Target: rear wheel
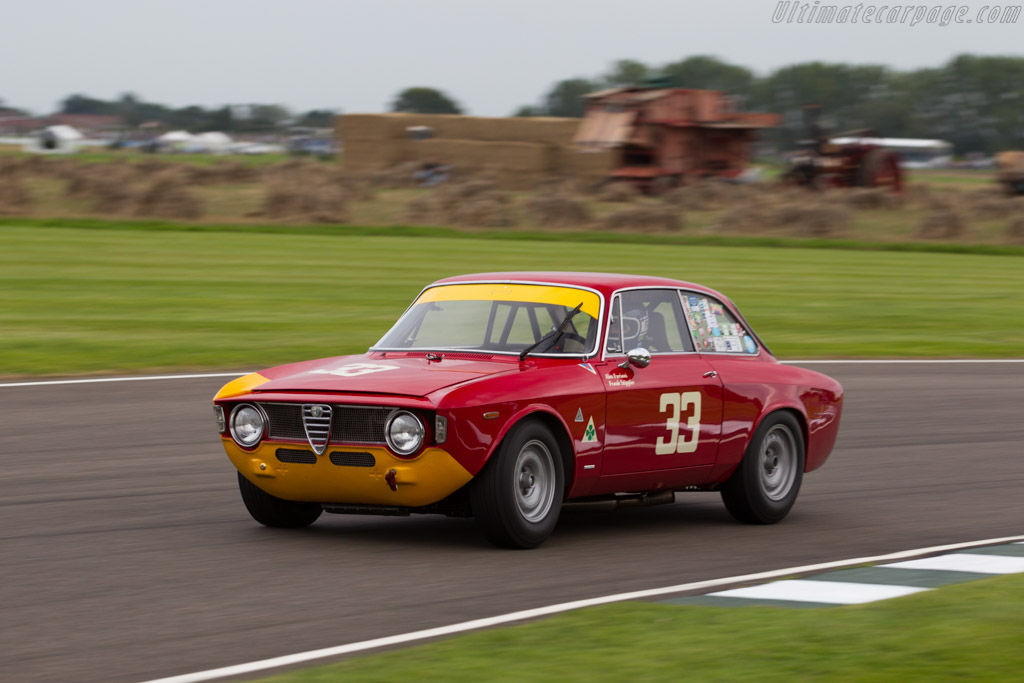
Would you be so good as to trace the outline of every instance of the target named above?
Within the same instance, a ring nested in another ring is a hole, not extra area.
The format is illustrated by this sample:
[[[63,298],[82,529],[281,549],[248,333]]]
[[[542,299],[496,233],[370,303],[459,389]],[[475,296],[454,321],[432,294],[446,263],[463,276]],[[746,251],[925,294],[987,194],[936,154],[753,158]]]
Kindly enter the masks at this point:
[[[529,421],[516,426],[505,438],[492,458],[474,480],[470,492],[473,514],[487,539],[495,545],[511,548],[532,548],[541,544],[553,531],[559,515],[563,496],[564,476],[557,442],[550,430],[539,422]]]
[[[238,481],[242,499],[250,515],[259,523],[269,527],[292,528],[300,528],[307,527],[319,518],[322,513],[322,505],[314,503],[303,503],[284,500],[271,495],[254,485],[239,472]]]
[[[902,177],[898,156],[888,149],[871,149],[864,155],[858,173],[858,185],[865,187],[882,187],[889,188],[895,192],[901,191]]]
[[[739,467],[722,488],[721,495],[728,511],[738,521],[757,524],[773,524],[783,519],[795,503],[802,481],[805,458],[805,448],[799,423],[791,413],[777,412],[767,417],[756,430]]]

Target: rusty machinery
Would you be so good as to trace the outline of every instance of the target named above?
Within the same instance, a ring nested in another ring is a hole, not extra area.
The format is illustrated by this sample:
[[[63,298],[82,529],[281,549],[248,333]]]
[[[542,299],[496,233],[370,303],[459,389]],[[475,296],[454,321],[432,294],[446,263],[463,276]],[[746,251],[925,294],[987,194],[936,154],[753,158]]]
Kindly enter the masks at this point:
[[[737,179],[748,167],[753,145],[760,130],[777,126],[781,120],[777,114],[742,112],[734,110],[732,99],[721,92],[664,87],[660,84],[653,83],[649,86],[632,86],[611,89],[588,94],[586,112],[573,139],[573,146],[584,151],[608,151],[612,158],[607,177],[608,181],[629,182],[644,190],[650,190],[655,183],[674,185],[701,178]]]
[[[834,136],[827,135],[820,121],[820,107],[815,105],[804,108],[805,121],[810,137],[800,142],[800,149],[791,155],[782,179],[796,185],[819,189],[831,187],[879,187],[888,188],[895,192],[901,192],[903,181],[899,155],[877,142],[879,137],[876,131],[869,129],[861,129],[844,132]]]

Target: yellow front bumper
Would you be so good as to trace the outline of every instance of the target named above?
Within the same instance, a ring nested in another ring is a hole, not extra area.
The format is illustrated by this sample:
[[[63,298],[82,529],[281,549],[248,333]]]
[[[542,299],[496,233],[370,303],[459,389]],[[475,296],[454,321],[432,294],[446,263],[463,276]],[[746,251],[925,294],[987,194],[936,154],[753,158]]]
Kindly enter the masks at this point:
[[[228,457],[241,474],[267,493],[286,500],[309,502],[419,507],[439,501],[466,484],[473,477],[449,454],[441,448],[429,448],[413,460],[398,459],[383,447],[346,447],[330,448],[317,458],[315,464],[297,464],[280,462],[275,455],[278,448],[301,449],[299,445],[292,443],[262,443],[253,451],[242,450],[232,439],[221,437]],[[373,467],[337,466],[330,461],[329,454],[341,452],[371,453],[376,461]],[[392,490],[386,478],[390,469],[395,471],[393,479],[396,490]]]

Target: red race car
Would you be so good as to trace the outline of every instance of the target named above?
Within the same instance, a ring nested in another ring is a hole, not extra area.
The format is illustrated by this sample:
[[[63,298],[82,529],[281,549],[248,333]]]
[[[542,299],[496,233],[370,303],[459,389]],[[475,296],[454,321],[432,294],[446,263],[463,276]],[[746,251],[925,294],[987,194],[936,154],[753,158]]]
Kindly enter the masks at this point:
[[[648,503],[673,501],[675,491],[719,491],[729,512],[740,521],[770,525],[783,519],[795,502],[804,474],[823,465],[835,444],[842,406],[842,388],[834,379],[806,369],[779,364],[728,299],[707,287],[664,278],[598,273],[519,272],[468,275],[444,279],[425,288],[388,333],[364,355],[327,358],[272,368],[230,381],[213,399],[222,444],[237,471],[243,501],[255,521],[273,527],[306,527],[325,512],[387,514],[433,513],[474,516],[488,539],[499,546],[525,548],[540,545],[554,530],[563,501],[630,500]]]

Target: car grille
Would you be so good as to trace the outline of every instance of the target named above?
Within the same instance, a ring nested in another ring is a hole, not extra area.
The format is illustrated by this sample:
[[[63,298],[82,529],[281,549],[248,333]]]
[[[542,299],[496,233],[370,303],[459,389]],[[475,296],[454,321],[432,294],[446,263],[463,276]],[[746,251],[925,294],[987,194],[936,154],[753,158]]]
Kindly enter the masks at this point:
[[[280,462],[294,464],[316,464],[316,455],[310,451],[286,449],[276,449],[276,457]]]
[[[349,452],[335,451],[330,453],[329,458],[330,462],[336,466],[343,467],[350,467],[373,468],[376,463],[375,457],[372,453],[364,452]],[[312,451],[280,448],[276,450],[276,458],[282,463],[295,464],[317,464],[317,455]]]
[[[331,426],[332,409],[330,405],[320,404],[307,404],[302,406],[302,416],[305,433],[311,446],[316,454],[323,454],[329,441]]]
[[[268,417],[268,439],[277,439],[307,441],[307,426],[311,428],[310,435],[322,439],[324,427],[321,421],[311,423],[309,418],[304,422],[304,409],[317,405],[329,408],[332,415],[327,423],[329,427],[329,443],[385,444],[385,427],[388,416],[396,409],[387,407],[372,407],[341,405],[310,404],[263,403],[259,404]]]
[[[372,468],[376,464],[374,454],[363,452],[332,452],[329,457],[330,461],[337,466],[362,467]]]

